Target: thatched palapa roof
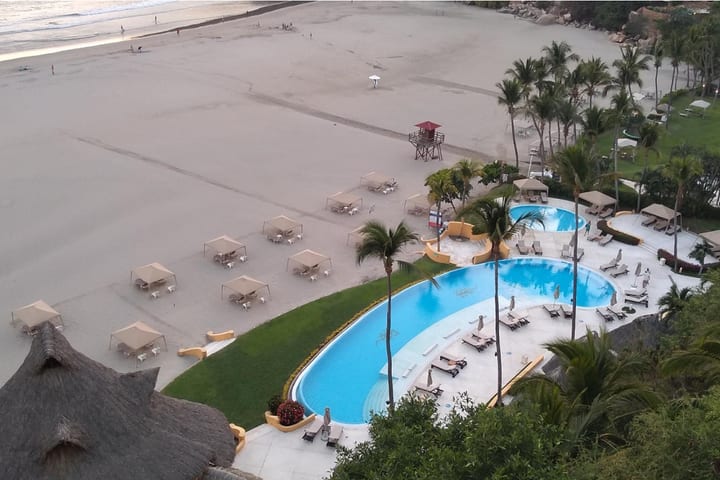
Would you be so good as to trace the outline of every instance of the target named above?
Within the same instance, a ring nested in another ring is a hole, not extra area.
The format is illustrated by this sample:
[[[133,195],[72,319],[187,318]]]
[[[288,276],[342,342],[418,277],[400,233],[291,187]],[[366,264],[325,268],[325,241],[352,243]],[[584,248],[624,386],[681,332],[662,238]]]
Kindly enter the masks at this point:
[[[124,374],[112,370],[74,350],[65,337],[49,323],[44,323],[40,328],[22,365],[0,390],[0,420],[2,427],[0,438],[0,478],[18,480],[72,479],[77,480],[121,480],[145,478],[156,480],[195,480],[203,477],[214,465],[229,467],[234,459],[234,444],[233,435],[223,414],[214,408],[165,396],[154,390],[159,368]]]

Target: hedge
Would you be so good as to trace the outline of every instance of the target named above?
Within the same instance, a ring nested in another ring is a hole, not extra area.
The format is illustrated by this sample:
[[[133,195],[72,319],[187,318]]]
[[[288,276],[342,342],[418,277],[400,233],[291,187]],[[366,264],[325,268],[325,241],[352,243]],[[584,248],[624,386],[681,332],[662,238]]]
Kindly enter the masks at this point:
[[[641,244],[641,239],[628,234],[621,231],[616,230],[612,228],[608,225],[606,220],[598,220],[597,225],[598,229],[604,233],[612,235],[614,239],[622,243],[635,246]]]
[[[678,258],[678,269],[687,274],[699,274],[701,266],[698,264],[690,263],[682,259]],[[657,253],[658,259],[665,259],[665,264],[673,269],[674,266],[675,258],[672,253],[663,249],[659,249]],[[703,267],[703,272],[720,267],[720,262],[715,262],[711,263],[706,263]]]

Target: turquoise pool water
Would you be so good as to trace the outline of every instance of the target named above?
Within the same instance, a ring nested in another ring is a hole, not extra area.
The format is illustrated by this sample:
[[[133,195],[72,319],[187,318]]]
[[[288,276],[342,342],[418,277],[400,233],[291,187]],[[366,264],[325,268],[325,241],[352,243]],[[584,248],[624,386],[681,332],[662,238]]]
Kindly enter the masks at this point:
[[[543,216],[544,227],[539,224],[531,224],[530,227],[536,230],[555,231],[575,231],[574,213],[568,210],[550,206],[542,205],[518,205],[510,208],[510,215],[514,222],[521,216],[528,212],[539,211]],[[580,215],[578,224],[578,228],[581,229],[585,226],[586,220]]]
[[[325,348],[298,378],[293,388],[293,397],[303,404],[308,411],[322,415],[326,406],[331,408],[333,420],[350,424],[366,423],[371,411],[382,411],[387,397],[387,377],[382,371],[386,364],[384,335],[386,319],[386,301],[363,316]],[[439,290],[425,281],[393,296],[392,311],[393,330],[392,347],[394,355],[424,330],[456,312],[494,297],[494,264],[487,263],[451,271],[438,277]],[[520,258],[500,261],[499,270],[499,292],[504,297],[516,296],[521,303],[553,301],[553,292],[557,284],[561,286],[560,303],[571,303],[572,263],[544,258]],[[591,307],[609,304],[614,288],[602,275],[578,265],[578,306]],[[394,377],[401,375],[403,367],[394,361]]]

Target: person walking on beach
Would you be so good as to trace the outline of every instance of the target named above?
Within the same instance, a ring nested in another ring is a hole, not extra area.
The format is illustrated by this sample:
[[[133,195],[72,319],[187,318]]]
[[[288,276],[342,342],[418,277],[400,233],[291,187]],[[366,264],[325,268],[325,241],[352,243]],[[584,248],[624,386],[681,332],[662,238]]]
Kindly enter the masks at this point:
[[[155,26],[156,25],[158,24],[157,16],[155,16],[154,19]]]
[[[51,73],[54,77],[55,73],[54,68],[54,64],[52,64],[51,67]]]
[[[179,36],[180,32],[180,30],[178,27],[176,30],[177,35]]]
[[[122,24],[121,26],[121,35],[124,35],[125,30]]]

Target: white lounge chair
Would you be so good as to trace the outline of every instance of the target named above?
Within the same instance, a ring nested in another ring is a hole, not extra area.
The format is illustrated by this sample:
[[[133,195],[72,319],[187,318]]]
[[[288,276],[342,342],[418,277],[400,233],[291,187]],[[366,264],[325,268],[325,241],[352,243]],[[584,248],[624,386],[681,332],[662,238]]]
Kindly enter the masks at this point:
[[[543,307],[544,308],[546,312],[548,312],[551,318],[558,317],[559,317],[561,313],[561,309],[560,305],[544,304]]]
[[[605,307],[597,307],[596,311],[605,321],[610,322],[615,320],[615,315],[609,310]]]
[[[462,343],[464,343],[474,348],[478,351],[482,351],[489,346],[491,342],[478,338],[473,335],[466,335],[461,338]]]
[[[459,374],[459,370],[457,367],[449,365],[447,362],[442,362],[438,360],[431,361],[431,368],[436,369],[449,374],[454,378],[455,376]]]
[[[644,295],[639,297],[626,296],[625,298],[625,302],[628,303],[642,304],[643,305],[647,308],[649,305],[649,299],[648,295]]]
[[[542,255],[543,253],[542,247],[539,241],[535,240],[537,241],[533,241],[532,248],[536,256],[537,255]]]
[[[330,425],[330,431],[328,435],[328,439],[326,443],[327,446],[333,448],[337,447],[337,445],[343,433],[343,427],[339,425]]]
[[[423,384],[421,383],[414,386],[415,390],[431,394],[437,398],[442,394],[444,390],[440,389],[441,385],[436,383],[429,385]]]
[[[617,277],[624,274],[626,274],[630,271],[626,263],[621,265],[610,269],[605,273],[607,273],[613,277]]]
[[[645,288],[631,288],[633,289],[628,289],[624,290],[624,294],[627,296],[638,297],[646,296],[647,294],[647,289]]]
[[[467,366],[467,362],[465,358],[457,357],[451,354],[445,352],[440,355],[439,359],[448,363],[448,365],[452,365],[460,368],[461,370]]]
[[[598,242],[599,244],[603,246],[608,244],[609,242],[613,240],[613,236],[609,234],[605,234],[607,235],[601,237]]]
[[[561,304],[560,307],[563,314],[565,318],[571,318],[572,316],[572,305],[565,304]]]
[[[615,305],[611,305],[607,307],[607,309],[620,319],[624,319],[627,315],[619,306]]]
[[[517,243],[516,245],[518,250],[520,254],[525,255],[529,254],[530,248],[525,244],[524,240],[520,239]]]
[[[320,417],[316,417],[311,425],[306,428],[303,435],[302,439],[312,442],[317,434],[322,430],[324,423],[324,419]]]

